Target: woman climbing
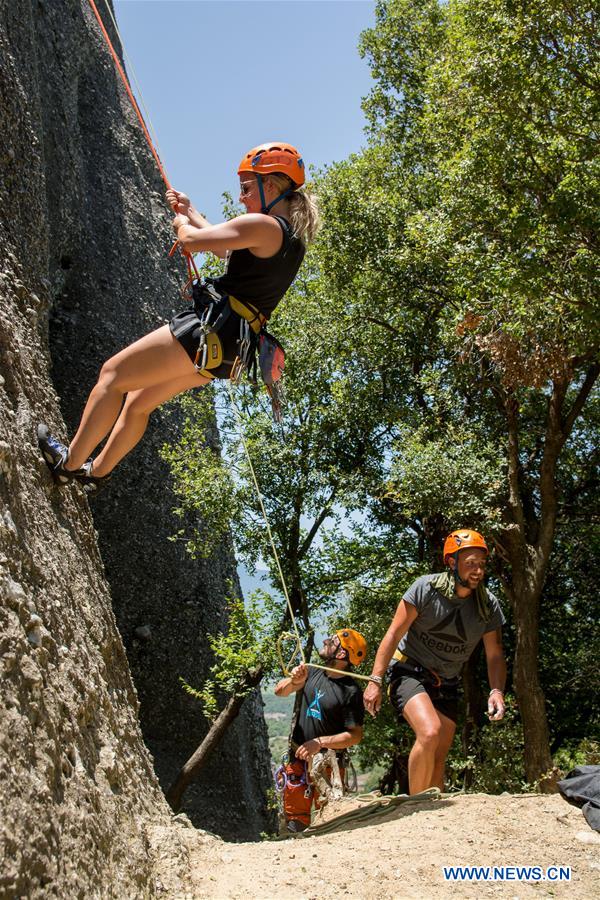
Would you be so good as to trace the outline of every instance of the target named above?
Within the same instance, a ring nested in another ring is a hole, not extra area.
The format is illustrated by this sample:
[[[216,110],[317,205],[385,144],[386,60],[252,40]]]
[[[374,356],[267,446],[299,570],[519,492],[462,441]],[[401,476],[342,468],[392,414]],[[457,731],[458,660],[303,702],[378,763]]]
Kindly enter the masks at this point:
[[[210,251],[227,260],[225,273],[217,278],[206,279],[194,286],[194,305],[176,315],[168,325],[162,326],[116,354],[103,365],[98,380],[87,401],[77,433],[68,448],[50,434],[46,425],[38,426],[38,442],[56,484],[64,485],[74,478],[85,485],[87,491],[96,491],[109,477],[116,464],[138,443],[145,431],[151,411],[186,389],[203,386],[214,378],[229,378],[255,335],[267,321],[296,276],[303,259],[306,246],[318,230],[318,212],[314,199],[301,188],[305,179],[303,162],[296,148],[284,143],[266,143],[249,151],[239,165],[240,199],[247,213],[213,227],[192,206],[187,196],[169,188],[166,199],[176,214],[172,224],[182,250],[187,253]],[[105,446],[93,460],[90,455],[108,434]]]

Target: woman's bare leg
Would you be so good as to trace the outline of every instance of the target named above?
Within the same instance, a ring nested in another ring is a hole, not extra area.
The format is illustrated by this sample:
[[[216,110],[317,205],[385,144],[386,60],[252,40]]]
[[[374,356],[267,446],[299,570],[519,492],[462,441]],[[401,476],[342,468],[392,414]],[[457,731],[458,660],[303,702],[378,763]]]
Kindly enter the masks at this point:
[[[101,441],[108,435],[119,416],[125,394],[135,391],[167,383],[179,378],[196,379],[196,384],[201,385],[206,382],[197,373],[187,353],[165,325],[137,341],[114,356],[103,365],[98,381],[87,401],[78,430],[69,448],[68,470],[75,470],[81,467]]]
[[[188,389],[205,385],[210,379],[200,376],[194,371],[192,376],[183,376],[159,385],[130,392],[127,396],[120,414],[104,448],[93,462],[93,474],[97,477],[105,477],[139,441],[145,432],[150,414],[155,409],[170,399]]]

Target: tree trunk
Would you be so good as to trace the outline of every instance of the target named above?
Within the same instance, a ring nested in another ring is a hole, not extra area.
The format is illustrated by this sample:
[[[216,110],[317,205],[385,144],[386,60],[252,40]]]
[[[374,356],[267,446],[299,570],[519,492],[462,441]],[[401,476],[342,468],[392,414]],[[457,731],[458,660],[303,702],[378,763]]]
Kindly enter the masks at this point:
[[[524,754],[525,770],[527,779],[531,784],[542,778],[539,789],[543,792],[550,792],[554,789],[549,777],[552,767],[549,733],[544,694],[539,679],[538,657],[539,639],[539,611],[540,593],[525,580],[515,579],[513,606],[516,632],[516,644],[513,674],[515,691],[522,721],[525,741]]]
[[[213,750],[217,747],[226,731],[237,716],[248,694],[247,689],[257,687],[263,677],[263,667],[248,672],[241,687],[242,693],[233,693],[199,746],[182,768],[166,794],[166,798],[174,812],[178,812],[181,807],[182,798],[187,788],[204,766]]]
[[[600,374],[600,365],[595,363],[588,368],[575,397],[568,407],[567,395],[572,372],[566,368],[562,377],[554,379],[548,405],[543,457],[539,473],[539,515],[534,512],[538,504],[525,486],[522,476],[519,441],[519,421],[518,404],[514,396],[507,395],[505,406],[508,429],[508,468],[509,504],[513,521],[505,533],[511,569],[510,579],[504,582],[512,600],[516,629],[516,645],[514,667],[514,683],[523,725],[525,749],[525,768],[527,780],[534,782],[542,778],[540,789],[546,793],[555,789],[544,695],[540,684],[538,664],[540,602],[554,537],[558,508],[556,475],[560,453]]]
[[[552,765],[545,700],[539,679],[538,661],[540,600],[551,547],[556,515],[556,499],[554,478],[558,447],[556,419],[556,409],[559,404],[555,390],[550,402],[540,489],[543,511],[541,527],[534,515],[526,516],[525,508],[534,509],[523,481],[520,454],[518,419],[518,405],[514,396],[507,396],[509,505],[513,522],[504,533],[511,570],[505,584],[513,609],[516,631],[516,643],[513,678],[523,726],[524,740],[524,760],[526,776],[530,783],[536,782],[550,771]],[[536,545],[541,531],[543,535],[542,547]],[[547,790],[547,783],[540,782],[540,790]]]

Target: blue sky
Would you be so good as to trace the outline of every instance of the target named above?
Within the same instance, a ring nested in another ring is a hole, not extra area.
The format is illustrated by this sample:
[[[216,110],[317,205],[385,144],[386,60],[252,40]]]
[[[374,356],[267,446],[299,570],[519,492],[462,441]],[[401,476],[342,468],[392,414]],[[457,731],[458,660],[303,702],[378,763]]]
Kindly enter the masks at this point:
[[[236,192],[238,181],[235,171],[243,154],[252,147],[267,140],[283,140],[298,146],[307,164],[320,167],[358,151],[364,144],[364,118],[360,102],[373,85],[369,68],[356,49],[361,31],[374,24],[374,3],[369,0],[157,0],[113,0],[117,22],[158,139],[162,159],[173,186],[187,193],[212,222],[221,220],[222,191]],[[102,15],[107,16],[104,0],[95,0]]]

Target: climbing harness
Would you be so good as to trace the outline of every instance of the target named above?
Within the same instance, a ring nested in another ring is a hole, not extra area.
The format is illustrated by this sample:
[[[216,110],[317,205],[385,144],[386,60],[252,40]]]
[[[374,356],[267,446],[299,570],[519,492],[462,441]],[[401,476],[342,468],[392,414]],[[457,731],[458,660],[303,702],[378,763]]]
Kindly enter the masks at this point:
[[[192,296],[195,312],[200,322],[199,345],[193,362],[197,372],[204,377],[213,378],[212,370],[216,370],[224,361],[224,351],[220,333],[233,313],[239,318],[239,332],[237,340],[237,351],[230,373],[230,381],[238,385],[245,372],[253,385],[257,383],[258,368],[270,398],[274,420],[280,423],[282,390],[280,384],[285,364],[285,354],[281,345],[266,329],[267,319],[256,307],[233,296],[219,293],[212,283],[195,278],[192,283]]]
[[[290,763],[288,754],[284,754],[282,758],[281,764],[274,774],[275,789],[279,794],[283,794],[286,789],[293,790],[304,788],[304,794],[308,797],[312,795],[313,791],[312,785],[309,783],[306,762],[298,760],[302,765],[303,769],[301,775],[291,771],[292,767]]]
[[[436,671],[423,666],[417,662],[411,659],[399,650],[396,650],[393,655],[392,659],[396,660],[406,667],[411,668],[415,674],[424,674],[431,677],[433,688],[440,688],[443,684],[442,679]]]
[[[348,767],[354,772],[348,753],[343,751],[342,758],[338,759],[339,752],[325,747],[307,761],[289,758],[297,745],[292,742],[289,752],[282,754],[280,765],[273,774],[275,790],[279,797],[279,803],[283,804],[283,794],[302,790],[305,798],[310,800],[316,792],[318,796],[318,807],[321,811],[330,800],[335,801],[342,799],[349,791],[347,779]]]

